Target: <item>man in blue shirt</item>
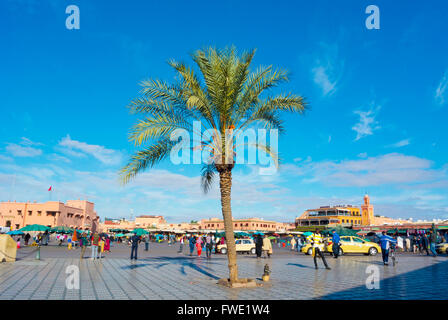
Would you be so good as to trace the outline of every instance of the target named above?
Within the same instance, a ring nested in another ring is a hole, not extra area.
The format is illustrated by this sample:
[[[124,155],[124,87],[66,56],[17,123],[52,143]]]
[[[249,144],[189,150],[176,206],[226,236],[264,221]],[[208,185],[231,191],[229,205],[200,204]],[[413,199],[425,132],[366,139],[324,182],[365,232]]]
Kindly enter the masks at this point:
[[[384,232],[383,230],[382,235],[380,238],[380,244],[382,252],[382,256],[384,265],[388,265],[389,251],[389,250],[392,244],[393,245],[397,243],[397,242],[395,239],[387,235],[385,231]]]
[[[334,258],[338,258],[339,254],[339,250],[340,250],[339,246],[340,242],[340,237],[336,231],[334,230],[333,229],[332,236],[332,249]]]

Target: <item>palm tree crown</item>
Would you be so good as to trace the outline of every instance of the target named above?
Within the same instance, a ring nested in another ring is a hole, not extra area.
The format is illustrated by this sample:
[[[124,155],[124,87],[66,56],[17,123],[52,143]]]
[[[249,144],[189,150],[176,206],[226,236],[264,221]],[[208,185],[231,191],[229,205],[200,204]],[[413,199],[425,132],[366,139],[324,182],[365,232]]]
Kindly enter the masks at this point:
[[[234,47],[219,50],[212,48],[197,51],[191,56],[201,73],[201,80],[192,68],[173,60],[169,61],[169,65],[174,69],[178,76],[178,81],[172,85],[160,80],[146,80],[141,82],[142,96],[133,100],[130,105],[131,112],[145,115],[131,130],[130,139],[138,147],[145,146],[133,155],[130,161],[121,171],[123,182],[126,183],[144,169],[151,167],[167,157],[177,142],[170,138],[172,133],[180,129],[193,133],[193,121],[199,121],[207,129],[213,130],[213,136],[205,141],[200,141],[197,147],[209,153],[211,159],[202,167],[202,184],[205,192],[209,190],[215,173],[224,166],[233,168],[234,148],[231,141],[249,127],[260,126],[267,129],[276,129],[281,133],[284,129],[279,113],[283,111],[303,113],[307,105],[301,96],[291,94],[262,97],[264,92],[288,80],[288,73],[283,70],[274,70],[272,66],[261,67],[251,74],[249,68],[255,53],[255,49],[238,56]],[[253,146],[267,153],[277,161],[277,154],[267,145],[257,143]]]

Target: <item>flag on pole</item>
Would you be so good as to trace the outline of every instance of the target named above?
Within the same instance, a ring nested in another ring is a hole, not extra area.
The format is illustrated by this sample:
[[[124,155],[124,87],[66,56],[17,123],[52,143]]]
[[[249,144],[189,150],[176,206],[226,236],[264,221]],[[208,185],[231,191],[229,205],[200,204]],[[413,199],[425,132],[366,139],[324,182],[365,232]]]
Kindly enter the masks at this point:
[[[52,186],[50,186],[48,190],[48,191],[52,191]]]

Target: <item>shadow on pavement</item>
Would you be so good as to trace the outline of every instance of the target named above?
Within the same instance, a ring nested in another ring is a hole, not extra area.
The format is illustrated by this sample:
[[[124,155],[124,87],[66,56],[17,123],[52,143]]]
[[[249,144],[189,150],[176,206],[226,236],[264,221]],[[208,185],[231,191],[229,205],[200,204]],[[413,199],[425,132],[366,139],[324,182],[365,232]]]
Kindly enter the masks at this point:
[[[210,265],[218,264],[204,258],[198,259],[195,257],[171,257],[163,256],[161,257],[153,257],[142,259],[139,261],[158,262],[162,263],[154,265],[158,269],[159,269],[167,265],[175,264],[180,266],[179,270],[182,274],[186,275],[185,268],[189,268],[209,277],[216,280],[220,279],[220,278],[211,273],[212,269],[204,265],[197,265],[201,263],[206,263]],[[131,266],[140,266],[137,264],[124,267],[121,268],[126,269],[135,269],[136,267]],[[139,265],[145,266],[152,265],[148,263]]]
[[[448,299],[448,292],[446,289],[446,276],[448,273],[448,261],[444,261],[427,267],[381,280],[379,289],[368,289],[366,285],[322,296],[317,299],[330,300],[337,299],[348,300],[424,300],[428,299],[435,300],[444,300]],[[366,278],[371,274],[366,274]],[[393,268],[392,266],[384,268]]]
[[[289,263],[286,265],[298,266],[296,267],[303,268],[308,268],[315,269],[309,266],[304,265],[296,263]]]

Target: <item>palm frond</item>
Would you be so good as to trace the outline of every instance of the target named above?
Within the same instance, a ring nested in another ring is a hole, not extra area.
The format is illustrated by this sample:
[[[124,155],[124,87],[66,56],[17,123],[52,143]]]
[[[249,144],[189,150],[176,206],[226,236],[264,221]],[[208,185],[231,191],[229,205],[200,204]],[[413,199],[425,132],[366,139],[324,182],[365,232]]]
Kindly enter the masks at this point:
[[[201,185],[204,193],[208,193],[210,190],[213,184],[217,171],[215,166],[212,162],[211,164],[204,164],[201,170]]]
[[[172,148],[176,143],[175,141],[171,141],[167,138],[163,138],[155,143],[144,149],[139,151],[133,155],[128,163],[125,167],[121,169],[120,173],[121,181],[124,185],[132,179],[139,173],[149,167],[153,167],[153,166],[161,161],[168,156]]]

